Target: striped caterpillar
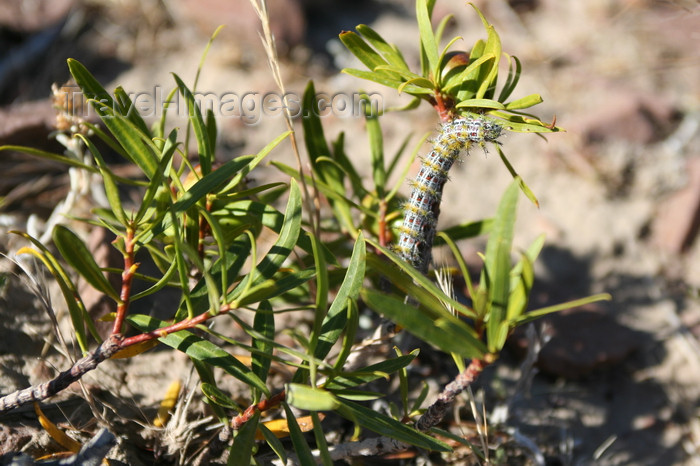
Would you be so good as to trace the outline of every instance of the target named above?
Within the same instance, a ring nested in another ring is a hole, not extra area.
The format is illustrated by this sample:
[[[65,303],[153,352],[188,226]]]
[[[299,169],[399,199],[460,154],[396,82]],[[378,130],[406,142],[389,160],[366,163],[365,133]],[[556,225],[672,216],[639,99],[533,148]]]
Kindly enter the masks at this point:
[[[404,218],[396,251],[406,261],[424,274],[428,271],[432,256],[431,252],[438,218],[443,188],[448,178],[448,172],[456,159],[463,153],[467,153],[474,144],[484,147],[487,142],[498,143],[497,139],[501,134],[502,126],[480,116],[468,116],[443,124],[431,151],[424,159],[419,172],[412,186],[410,197],[404,207]]]

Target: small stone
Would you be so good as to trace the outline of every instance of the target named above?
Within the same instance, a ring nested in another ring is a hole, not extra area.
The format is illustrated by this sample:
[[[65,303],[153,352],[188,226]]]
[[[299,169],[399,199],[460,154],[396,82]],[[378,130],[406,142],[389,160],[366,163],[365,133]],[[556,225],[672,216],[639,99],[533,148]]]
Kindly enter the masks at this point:
[[[677,254],[684,252],[691,246],[700,228],[700,157],[693,157],[687,161],[686,167],[687,179],[687,185],[683,188],[660,202],[652,226],[652,243],[661,250],[668,253]]]

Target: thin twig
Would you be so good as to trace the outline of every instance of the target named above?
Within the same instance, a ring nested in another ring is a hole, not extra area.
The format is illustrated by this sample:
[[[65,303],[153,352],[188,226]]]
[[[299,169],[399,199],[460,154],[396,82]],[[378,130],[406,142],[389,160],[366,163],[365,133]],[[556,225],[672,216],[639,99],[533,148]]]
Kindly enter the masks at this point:
[[[69,386],[69,385],[78,380],[86,373],[94,369],[103,361],[109,358],[119,350],[123,337],[121,334],[114,334],[109,337],[94,351],[76,362],[70,369],[60,373],[57,377],[52,380],[33,387],[17,391],[9,395],[0,398],[0,414],[31,402],[36,401],[40,401],[55,395]]]
[[[480,375],[484,368],[494,360],[488,355],[483,359],[473,359],[469,365],[464,371],[457,375],[453,381],[448,384],[440,394],[437,399],[426,411],[416,423],[415,425],[417,429],[424,432],[436,425],[442,420],[458,395],[463,391]]]
[[[122,274],[122,283],[120,297],[120,302],[118,303],[117,310],[112,332],[114,334],[120,334],[128,308],[131,294],[131,288],[134,275],[138,266],[134,261],[134,230],[128,226],[124,240],[124,268]]]
[[[230,425],[232,429],[237,430],[239,429],[254,416],[256,412],[260,412],[268,410],[279,405],[286,397],[286,391],[283,390],[279,393],[266,400],[264,400],[254,405],[249,406],[245,411],[231,420]]]

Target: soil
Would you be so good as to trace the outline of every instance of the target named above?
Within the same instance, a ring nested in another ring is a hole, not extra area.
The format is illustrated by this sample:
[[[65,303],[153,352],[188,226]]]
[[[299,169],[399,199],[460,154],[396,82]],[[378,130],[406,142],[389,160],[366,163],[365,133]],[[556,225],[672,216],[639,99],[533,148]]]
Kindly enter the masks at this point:
[[[486,371],[473,388],[488,413],[491,445],[500,447],[503,464],[700,465],[700,59],[700,4],[697,0],[481,1],[475,2],[500,34],[504,51],[521,59],[523,72],[514,99],[538,92],[545,100],[533,112],[567,130],[545,138],[511,132],[503,141],[503,151],[537,197],[540,206],[521,200],[515,245],[523,250],[542,232],[548,239],[537,265],[532,305],[539,307],[595,293],[611,293],[613,300],[556,314],[513,336],[503,357]],[[220,23],[227,25],[210,50],[197,88],[217,93],[250,94],[253,102],[267,92],[278,92],[257,34],[257,19],[247,1],[46,1],[0,6],[0,41],[4,55],[0,60],[0,144],[22,144],[60,152],[61,146],[50,138],[54,116],[49,97],[51,83],[67,81],[66,57],[81,60],[109,90],[118,85],[141,95],[144,112],[173,87],[172,71],[191,84],[209,36]],[[71,364],[62,353],[37,289],[47,289],[63,335],[72,335],[63,302],[51,281],[35,269],[39,282],[31,283],[12,260],[23,243],[10,229],[43,233],[43,223],[68,191],[69,178],[64,167],[24,155],[2,152],[0,235],[3,277],[0,315],[0,394],[46,381]],[[85,442],[98,430],[83,391],[90,391],[121,441],[109,456],[115,464],[172,464],[188,462],[217,435],[193,424],[207,413],[197,396],[184,419],[164,432],[149,427],[169,382],[179,380],[195,390],[198,383],[183,355],[161,349],[128,360],[108,361],[76,385],[41,406],[47,416]],[[364,22],[400,47],[412,68],[419,65],[412,0],[358,1],[278,0],[269,2],[286,89],[299,97],[310,78],[321,93],[352,95],[360,89],[378,93],[385,108],[403,105],[409,100],[377,85],[338,72],[343,66],[361,67],[341,46],[336,34]],[[440,227],[490,217],[511,177],[494,151],[473,151],[452,173],[443,198]],[[244,118],[223,115],[219,118],[220,160],[255,152],[286,129],[279,114],[261,115],[257,106]],[[0,455],[23,451],[35,457],[61,449],[39,425],[31,405],[0,416]],[[409,149],[438,126],[434,111],[426,106],[411,112],[390,112],[381,118],[386,154],[394,154],[410,132]],[[445,36],[463,35],[454,48],[467,48],[485,33],[475,10],[459,1],[438,0],[434,17],[454,13]],[[345,131],[347,152],[361,167],[369,152],[362,119],[338,112],[322,119],[329,140]],[[428,400],[455,375],[438,352],[425,347],[415,376],[432,387]],[[377,464],[413,464],[423,461],[477,464],[464,447],[448,459],[424,458],[414,451],[403,458],[377,459]],[[477,442],[469,408],[463,402],[451,423]],[[460,243],[463,252],[477,267],[483,240]],[[93,232],[94,253],[109,261],[108,240]],[[271,166],[256,175],[261,183],[285,178]],[[84,289],[94,313],[104,313],[100,297]],[[88,197],[74,205],[75,213],[88,211],[93,202]],[[172,304],[166,300],[146,304],[165,314]],[[276,151],[277,160],[292,163],[292,154]],[[436,262],[449,261],[448,255],[436,250]],[[288,375],[280,373],[279,389]]]

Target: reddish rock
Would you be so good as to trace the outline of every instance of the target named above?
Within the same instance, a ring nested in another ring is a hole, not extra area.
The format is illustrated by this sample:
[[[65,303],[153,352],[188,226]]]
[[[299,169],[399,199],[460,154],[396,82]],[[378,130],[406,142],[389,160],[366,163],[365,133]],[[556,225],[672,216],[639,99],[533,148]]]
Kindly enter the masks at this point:
[[[597,112],[588,113],[579,130],[587,141],[594,142],[621,140],[645,144],[662,140],[674,129],[677,118],[678,112],[668,100],[657,96],[650,96],[638,91],[623,89],[611,83],[598,83],[601,88],[598,92],[604,92],[607,97],[604,105],[600,105]]]
[[[0,145],[31,145],[35,147],[43,141],[47,140],[48,133],[53,130],[56,119],[56,110],[52,108],[51,100],[47,99],[45,100],[22,103],[0,109]]]
[[[700,228],[700,157],[693,157],[688,160],[686,164],[687,183],[685,187],[664,200],[659,204],[657,213],[652,226],[652,243],[657,247],[665,252],[677,254],[683,252],[691,246]]]

